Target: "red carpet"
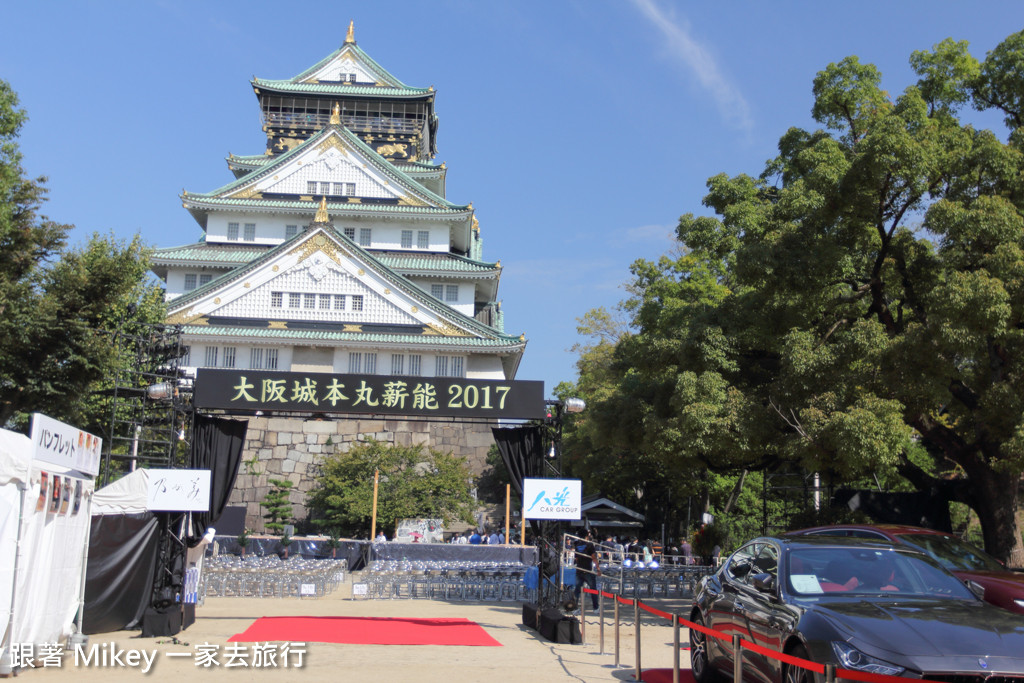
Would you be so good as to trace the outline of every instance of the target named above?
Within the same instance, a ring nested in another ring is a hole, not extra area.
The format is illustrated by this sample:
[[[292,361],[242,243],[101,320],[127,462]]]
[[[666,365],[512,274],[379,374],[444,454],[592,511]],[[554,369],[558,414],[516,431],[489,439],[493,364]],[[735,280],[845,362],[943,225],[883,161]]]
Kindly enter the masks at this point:
[[[257,619],[245,632],[230,637],[229,642],[312,642],[356,644],[497,646],[501,645],[476,623],[467,619],[433,619],[354,617],[264,617]]]
[[[646,683],[672,683],[672,668],[664,669],[650,669],[641,671],[641,680]],[[689,669],[680,669],[680,683],[695,683],[692,673]]]

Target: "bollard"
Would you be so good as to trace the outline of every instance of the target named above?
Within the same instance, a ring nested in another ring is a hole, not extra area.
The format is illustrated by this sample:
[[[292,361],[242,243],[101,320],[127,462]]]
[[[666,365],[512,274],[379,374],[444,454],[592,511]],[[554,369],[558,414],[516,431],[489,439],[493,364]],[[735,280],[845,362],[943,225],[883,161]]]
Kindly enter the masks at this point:
[[[735,633],[732,638],[732,643],[734,662],[734,669],[733,673],[734,683],[742,683],[742,659],[741,636]]]
[[[580,607],[581,642],[585,644],[586,642],[586,604],[589,596],[583,591],[581,589],[580,596],[580,602],[579,609]]]
[[[634,610],[635,638],[635,679],[639,681],[641,677],[641,618],[640,603],[639,599],[633,598]]]
[[[614,665],[617,668],[620,664],[620,605],[616,596],[614,610],[614,618],[615,622],[614,631],[615,656]]]
[[[674,648],[673,661],[673,683],[680,683],[680,626],[678,614],[672,614],[673,640]]]
[[[600,648],[599,653],[603,655],[604,653],[604,620],[605,616],[604,597],[604,592],[600,591],[598,596],[599,604],[599,630]]]
[[[825,679],[826,683],[836,683],[836,666],[833,664],[825,664]]]

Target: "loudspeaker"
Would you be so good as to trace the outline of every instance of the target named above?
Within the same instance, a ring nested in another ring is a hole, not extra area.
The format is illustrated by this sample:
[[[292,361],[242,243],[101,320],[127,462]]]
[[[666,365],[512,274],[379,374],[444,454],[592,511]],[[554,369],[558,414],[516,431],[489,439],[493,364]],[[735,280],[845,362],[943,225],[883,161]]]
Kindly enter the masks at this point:
[[[557,627],[557,642],[561,644],[577,644],[582,642],[582,639],[579,620],[575,617],[567,617],[559,621]]]
[[[539,609],[535,603],[524,602],[522,608],[522,621],[523,625],[534,630],[537,630],[538,626],[537,622]]]
[[[540,621],[537,629],[541,636],[552,642],[558,642],[558,625],[564,617],[563,613],[559,609],[551,608],[542,611],[540,614]]]
[[[182,612],[181,605],[173,605],[164,609],[147,608],[143,616],[142,625],[142,637],[149,637],[172,636],[180,632],[182,627]]]

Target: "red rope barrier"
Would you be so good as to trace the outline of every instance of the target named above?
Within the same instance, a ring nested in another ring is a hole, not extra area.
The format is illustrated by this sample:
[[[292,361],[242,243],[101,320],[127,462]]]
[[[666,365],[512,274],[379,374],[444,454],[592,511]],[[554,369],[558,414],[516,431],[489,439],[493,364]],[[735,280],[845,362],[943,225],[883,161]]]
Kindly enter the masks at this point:
[[[741,647],[788,664],[823,674],[825,670],[824,665],[790,655],[757,644],[741,638]],[[865,683],[906,683],[906,678],[881,674],[877,674],[837,668],[836,678],[858,681]],[[707,636],[730,642],[731,637],[718,631],[679,617],[679,626],[703,633]],[[632,604],[633,600],[611,593],[584,588],[584,592],[594,594],[617,600],[623,604]],[[638,600],[639,607],[645,611],[671,621],[673,615],[649,606]],[[937,683],[922,678],[918,683]]]
[[[654,608],[649,606],[642,602],[640,602],[639,605],[641,609],[655,615],[667,619],[671,621],[672,615],[668,613]]]

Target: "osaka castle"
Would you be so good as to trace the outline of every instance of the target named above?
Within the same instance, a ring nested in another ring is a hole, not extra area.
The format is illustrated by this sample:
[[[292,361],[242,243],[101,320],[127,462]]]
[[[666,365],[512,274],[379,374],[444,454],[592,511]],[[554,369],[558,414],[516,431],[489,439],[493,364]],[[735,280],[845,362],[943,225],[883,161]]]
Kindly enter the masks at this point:
[[[262,154],[227,156],[230,183],[207,192],[182,191],[181,203],[202,230],[199,242],[156,250],[152,269],[165,283],[170,323],[182,325],[188,369],[222,368],[511,380],[515,377],[526,343],[522,335],[506,335],[497,294],[502,265],[483,258],[481,231],[472,204],[449,201],[446,190],[447,165],[435,163],[438,124],[434,88],[410,87],[388,72],[357,45],[351,23],[343,46],[289,80],[255,78],[250,82],[259,104],[266,147]],[[402,445],[419,444],[465,457],[472,471],[480,472],[491,440],[490,425],[354,417],[319,421],[301,416],[250,418],[244,462],[230,504],[247,507],[247,527],[262,529],[260,502],[268,494],[268,478],[291,478],[293,513],[301,520],[304,499],[322,458],[366,437]]]

